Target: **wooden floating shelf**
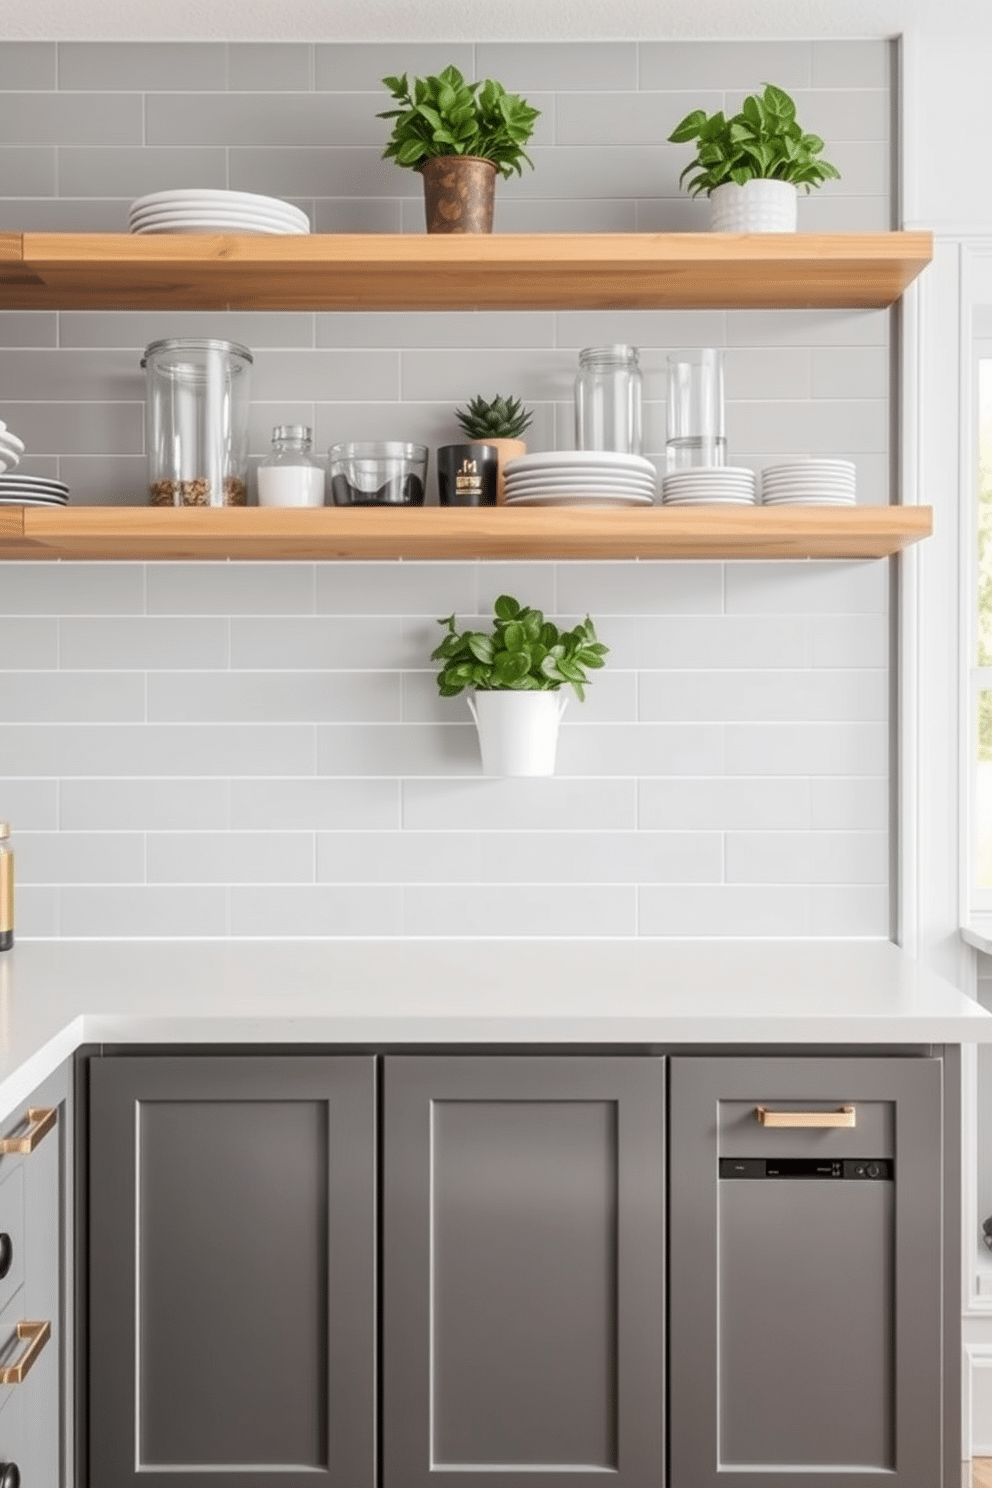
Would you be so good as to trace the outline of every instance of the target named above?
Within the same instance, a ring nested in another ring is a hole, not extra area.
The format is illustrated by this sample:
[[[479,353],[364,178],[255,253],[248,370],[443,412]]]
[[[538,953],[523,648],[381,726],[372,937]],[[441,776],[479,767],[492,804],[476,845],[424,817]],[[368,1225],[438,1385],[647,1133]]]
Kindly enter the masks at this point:
[[[641,234],[429,235],[189,236],[26,232],[0,234],[0,309],[491,310],[538,309],[763,308],[877,308],[892,305],[932,258],[932,235],[925,232],[736,235],[713,233]]]
[[[152,560],[523,559],[874,559],[892,555],[932,533],[931,507],[856,507],[846,508],[624,508],[615,510],[559,508],[399,508],[378,510],[329,507],[318,509],[169,509],[138,507],[0,508],[0,559]]]

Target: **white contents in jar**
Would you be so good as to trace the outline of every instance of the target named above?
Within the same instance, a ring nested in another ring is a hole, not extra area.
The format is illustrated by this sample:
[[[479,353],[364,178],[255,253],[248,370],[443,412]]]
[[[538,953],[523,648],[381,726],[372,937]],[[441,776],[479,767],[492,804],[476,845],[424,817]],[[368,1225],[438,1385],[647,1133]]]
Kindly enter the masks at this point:
[[[274,465],[270,466],[260,465],[257,474],[258,505],[262,506],[281,507],[319,507],[325,504],[325,476],[322,468],[310,465]]]

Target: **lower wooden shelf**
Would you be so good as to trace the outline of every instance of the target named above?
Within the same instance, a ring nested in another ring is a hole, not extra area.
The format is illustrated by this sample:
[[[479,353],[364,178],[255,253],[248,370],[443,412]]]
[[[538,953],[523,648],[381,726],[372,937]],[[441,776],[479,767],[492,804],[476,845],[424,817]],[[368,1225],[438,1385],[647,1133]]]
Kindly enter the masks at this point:
[[[0,559],[140,560],[535,559],[725,559],[879,558],[889,556],[932,533],[931,507],[661,508],[584,509],[564,508],[465,508],[177,509],[79,506],[60,509],[0,507]]]

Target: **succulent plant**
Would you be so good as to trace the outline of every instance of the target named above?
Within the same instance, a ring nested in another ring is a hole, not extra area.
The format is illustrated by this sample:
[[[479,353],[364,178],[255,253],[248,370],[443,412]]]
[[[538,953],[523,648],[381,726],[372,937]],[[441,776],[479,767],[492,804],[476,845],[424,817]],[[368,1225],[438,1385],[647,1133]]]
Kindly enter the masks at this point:
[[[533,414],[522,406],[520,400],[511,396],[504,397],[498,396],[489,401],[477,396],[470,400],[466,408],[457,410],[455,415],[464,432],[472,439],[484,441],[488,438],[520,438],[532,420]]]

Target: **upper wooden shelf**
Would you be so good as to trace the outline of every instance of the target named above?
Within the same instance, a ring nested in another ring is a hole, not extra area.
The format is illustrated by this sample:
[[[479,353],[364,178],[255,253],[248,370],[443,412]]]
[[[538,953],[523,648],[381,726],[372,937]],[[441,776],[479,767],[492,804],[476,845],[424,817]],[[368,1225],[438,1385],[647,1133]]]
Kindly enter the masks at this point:
[[[879,558],[891,555],[932,532],[932,510],[928,507],[769,508],[655,508],[646,509],[492,508],[275,509],[271,508],[168,509],[143,507],[0,508],[0,559],[178,560],[252,559],[256,560],[411,559],[663,559]]]
[[[29,232],[0,234],[0,309],[149,309],[364,310],[747,308],[880,308],[894,303],[933,256],[930,233],[729,235],[720,233],[476,235],[151,236]]]

